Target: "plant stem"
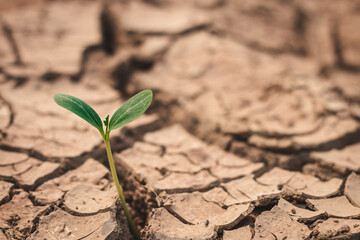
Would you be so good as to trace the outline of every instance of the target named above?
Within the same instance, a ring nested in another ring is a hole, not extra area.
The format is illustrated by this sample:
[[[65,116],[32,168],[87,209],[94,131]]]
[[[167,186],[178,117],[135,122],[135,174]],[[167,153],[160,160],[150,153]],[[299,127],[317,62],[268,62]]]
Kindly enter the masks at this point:
[[[128,209],[125,201],[125,197],[124,197],[122,188],[119,182],[114,163],[110,144],[109,137],[109,132],[107,132],[105,137],[104,140],[106,147],[107,154],[109,162],[111,172],[113,180],[117,189],[119,197],[123,206],[124,212],[127,219],[129,225],[133,233],[133,234],[137,240],[141,240],[140,234],[134,222]]]

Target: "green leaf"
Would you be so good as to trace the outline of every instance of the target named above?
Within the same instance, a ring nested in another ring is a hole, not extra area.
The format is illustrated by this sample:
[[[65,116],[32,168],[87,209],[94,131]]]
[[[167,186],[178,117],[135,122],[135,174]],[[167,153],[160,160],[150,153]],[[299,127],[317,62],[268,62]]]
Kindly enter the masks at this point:
[[[69,95],[63,94],[57,94],[55,95],[54,96],[54,101],[60,106],[74,113],[101,131],[103,131],[102,122],[99,116],[95,111],[93,108],[92,108],[87,104],[81,100],[75,97]]]
[[[118,128],[132,121],[140,116],[145,112],[152,102],[153,94],[151,90],[145,90],[140,92],[132,97],[121,106],[114,114],[111,118],[110,120],[109,129],[110,131]]]
[[[109,115],[107,115],[104,121],[103,121],[105,126],[108,127],[109,123]]]

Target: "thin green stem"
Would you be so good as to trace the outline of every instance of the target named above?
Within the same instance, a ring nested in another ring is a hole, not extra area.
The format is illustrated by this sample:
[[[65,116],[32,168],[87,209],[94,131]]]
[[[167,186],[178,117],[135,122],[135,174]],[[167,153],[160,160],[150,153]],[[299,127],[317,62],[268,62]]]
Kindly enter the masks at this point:
[[[134,235],[137,240],[141,240],[140,234],[135,224],[127,207],[127,206],[121,185],[120,185],[116,171],[111,149],[109,138],[109,132],[106,132],[106,134],[104,140],[106,148],[108,158],[111,172],[113,180],[115,184],[120,199],[123,206],[124,212],[127,219],[129,225]]]

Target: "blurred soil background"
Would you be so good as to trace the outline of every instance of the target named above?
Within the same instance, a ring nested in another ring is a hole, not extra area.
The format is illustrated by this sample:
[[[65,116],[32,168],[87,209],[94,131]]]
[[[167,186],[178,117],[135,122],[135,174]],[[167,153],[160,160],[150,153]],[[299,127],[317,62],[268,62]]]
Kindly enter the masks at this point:
[[[112,113],[132,95],[144,89],[154,90],[154,100],[147,114],[111,135],[118,173],[132,212],[144,239],[215,239],[230,240],[249,239],[360,239],[360,0],[251,0],[120,0],[106,1],[84,0],[0,0],[0,239],[133,239],[122,213],[109,172],[105,150],[99,133],[82,120],[57,106],[52,99],[55,93],[65,93],[78,97],[91,105],[103,118]]]

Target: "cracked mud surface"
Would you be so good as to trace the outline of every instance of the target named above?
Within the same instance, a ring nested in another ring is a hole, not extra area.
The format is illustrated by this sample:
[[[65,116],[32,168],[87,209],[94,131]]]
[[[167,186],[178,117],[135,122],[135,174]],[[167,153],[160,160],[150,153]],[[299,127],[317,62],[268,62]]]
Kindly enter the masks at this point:
[[[360,36],[357,30],[360,23],[359,1],[277,1],[198,0],[178,1],[167,0],[103,1],[82,0],[72,1],[33,1],[29,5],[16,1],[0,4],[0,239],[133,239],[126,223],[108,168],[105,150],[99,133],[81,119],[56,105],[52,99],[55,93],[71,94],[89,103],[103,117],[112,113],[131,95],[143,89],[153,89],[155,98],[148,113],[120,130],[112,132],[112,144],[118,173],[133,216],[142,232],[143,239],[211,239],[228,240],[249,239],[358,239],[360,235],[360,73]]]

